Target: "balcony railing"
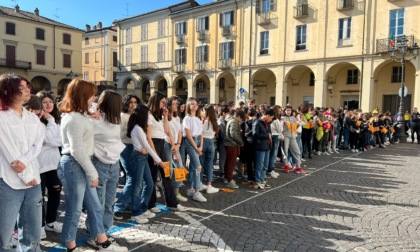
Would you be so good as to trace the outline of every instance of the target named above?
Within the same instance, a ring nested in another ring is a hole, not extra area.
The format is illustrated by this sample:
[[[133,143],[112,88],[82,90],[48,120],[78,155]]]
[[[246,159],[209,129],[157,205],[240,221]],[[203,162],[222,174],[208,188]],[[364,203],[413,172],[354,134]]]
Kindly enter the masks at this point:
[[[389,52],[390,48],[393,46],[397,46],[400,38],[402,37],[397,37],[392,40],[389,38],[377,39],[376,44],[376,54],[385,53]],[[415,43],[420,44],[420,41],[414,37],[414,35],[404,37],[408,40],[407,45],[408,49],[412,48]]]
[[[231,25],[225,25],[227,26],[222,26],[222,36],[229,36],[233,35],[233,26]]]
[[[294,7],[294,18],[303,18],[308,16],[309,14],[309,6],[306,2],[305,4],[300,4]]]
[[[23,69],[28,70],[32,68],[31,62],[23,61],[12,59],[8,59],[0,58],[0,66],[4,67],[15,68]]]
[[[134,71],[153,71],[154,68],[155,70],[155,63],[149,62],[143,62],[139,63],[135,63],[131,65],[131,70]]]
[[[197,62],[195,66],[195,70],[199,72],[203,72],[208,70],[208,63],[206,62]]]
[[[176,37],[176,43],[179,44],[184,44],[185,42],[185,34],[177,34]]]
[[[219,69],[230,69],[232,66],[232,59],[219,59],[219,63],[218,65]]]
[[[186,68],[185,65],[186,64],[175,64],[174,67],[174,72],[179,73],[184,73]]]
[[[345,10],[354,8],[354,0],[338,0],[337,3],[337,10]]]
[[[209,35],[208,31],[204,30],[199,30],[198,32],[197,30],[198,40],[203,41],[208,41],[209,37]]]
[[[257,19],[258,26],[259,25],[267,25],[271,23],[271,13],[269,12],[265,13],[262,13],[258,14]]]

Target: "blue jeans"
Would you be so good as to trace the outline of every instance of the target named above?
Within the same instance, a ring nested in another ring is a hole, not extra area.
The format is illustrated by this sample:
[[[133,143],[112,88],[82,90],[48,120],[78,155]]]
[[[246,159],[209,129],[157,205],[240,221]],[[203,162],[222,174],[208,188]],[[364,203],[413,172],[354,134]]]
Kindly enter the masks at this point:
[[[98,159],[94,157],[93,159],[93,163],[98,172],[99,176],[99,182],[97,188],[96,188],[99,200],[102,206],[103,214],[103,225],[105,230],[108,231],[112,227],[114,218],[113,211],[113,206],[115,201],[116,193],[118,185],[119,177],[120,166],[118,161],[114,164],[106,164],[102,162]]]
[[[214,159],[215,150],[214,145],[214,140],[212,139],[208,139],[204,138],[203,141],[203,149],[201,157],[200,155],[199,157],[202,168],[203,166],[202,175],[204,171],[205,172],[207,177],[207,182],[211,183],[213,179]]]
[[[272,135],[272,143],[273,143],[271,148],[269,152],[269,159],[268,170],[267,172],[269,173],[274,170],[274,166],[278,152],[280,141],[279,139],[279,135]]]
[[[197,169],[202,166],[200,165],[199,155],[191,144],[188,139],[185,139],[184,144],[185,142],[185,148],[186,152],[190,158],[190,161],[188,169],[189,173],[188,174],[187,182],[186,182],[189,187],[192,187],[197,190],[201,187],[201,181],[200,172],[197,172]],[[193,139],[197,147],[199,147],[200,141],[201,140],[197,137],[193,137]]]
[[[254,172],[255,182],[261,183],[265,181],[266,172],[268,169],[269,157],[270,151],[268,150],[266,151],[255,151],[255,168]]]
[[[301,158],[303,155],[303,150],[302,139],[302,135],[301,133],[297,133],[296,140],[297,143],[301,154]]]
[[[131,167],[133,167],[135,174],[133,178],[133,191],[131,195],[132,209],[132,216],[138,216],[142,214],[148,210],[148,204],[152,194],[154,186],[154,184],[151,173],[148,163],[148,154],[144,155],[136,151],[133,151],[130,159]]]
[[[66,206],[65,214],[61,239],[65,242],[70,242],[75,240],[76,238],[81,210],[83,205],[85,206],[88,212],[89,220],[88,218],[89,231],[92,237],[96,237],[105,232],[103,224],[103,212],[96,188],[90,188],[91,182],[78,162],[71,156],[63,155],[60,160],[57,171],[58,176],[62,182],[65,194]]]
[[[343,137],[344,141],[343,148],[345,150],[347,150],[349,146],[349,142],[350,132],[348,128],[344,128],[343,133]]]
[[[21,251],[36,252],[41,251],[39,245],[40,241],[40,237],[42,213],[42,197],[40,184],[36,186],[26,189],[13,189],[6,184],[2,178],[0,178],[0,247],[0,251],[19,251],[11,244],[13,231],[15,226],[16,220],[18,220],[18,226],[21,227],[19,238],[19,243]]]
[[[125,211],[127,207],[131,202],[131,197],[133,186],[132,187],[133,181],[133,170],[131,167],[130,162],[130,158],[131,154],[133,151],[133,145],[131,144],[126,144],[125,143],[126,147],[120,155],[120,161],[126,173],[126,182],[122,191],[117,201],[114,206],[114,211],[117,212],[121,212]]]
[[[171,171],[171,175],[172,183],[174,188],[180,188],[183,183],[181,182],[176,182],[175,180],[175,176],[173,168],[179,168],[183,167],[183,160],[181,156],[179,150],[178,152],[178,156],[180,159],[178,162],[173,159],[172,158]]]

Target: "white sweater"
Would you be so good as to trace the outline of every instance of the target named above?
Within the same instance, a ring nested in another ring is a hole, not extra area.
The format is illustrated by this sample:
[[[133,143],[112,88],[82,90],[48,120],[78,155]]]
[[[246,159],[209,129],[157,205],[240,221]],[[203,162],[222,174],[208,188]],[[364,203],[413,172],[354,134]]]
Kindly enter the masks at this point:
[[[88,117],[77,112],[71,112],[66,114],[62,117],[61,126],[61,130],[63,145],[62,154],[71,154],[80,165],[90,180],[94,180],[98,179],[98,175],[97,171],[92,162],[91,157],[93,155],[94,137],[94,133],[93,124]]]
[[[94,126],[94,156],[99,159],[102,163],[109,164],[114,164],[118,161],[120,157],[120,153],[124,150],[125,146],[121,141],[120,132],[120,125],[107,122],[101,117],[100,120],[92,119]]]
[[[6,111],[0,111],[0,178],[2,178],[7,185],[14,189],[26,189],[31,187],[26,185],[29,182],[34,179],[40,184],[39,164],[37,158],[37,157],[41,150],[44,138],[44,129],[38,117],[32,113],[23,108],[22,118],[15,110],[10,109]],[[22,173],[16,173],[11,166],[11,162],[18,160],[25,164],[26,168]]]
[[[133,149],[139,152],[144,148],[146,148],[147,152],[152,158],[155,162],[159,163],[162,161],[159,157],[153,150],[148,143],[146,134],[142,128],[137,125],[136,124],[131,132],[131,138],[133,142]]]
[[[126,113],[121,113],[121,118],[120,131],[120,135],[121,139],[124,144],[132,144],[132,142],[131,138],[127,137],[127,125],[129,120],[130,114]]]
[[[52,170],[56,170],[61,156],[58,147],[62,147],[62,140],[60,130],[60,126],[56,124],[54,118],[50,118],[47,125],[42,124],[45,130],[45,137],[43,145],[40,153],[38,157],[38,161],[40,165],[40,169],[39,170],[41,174]]]

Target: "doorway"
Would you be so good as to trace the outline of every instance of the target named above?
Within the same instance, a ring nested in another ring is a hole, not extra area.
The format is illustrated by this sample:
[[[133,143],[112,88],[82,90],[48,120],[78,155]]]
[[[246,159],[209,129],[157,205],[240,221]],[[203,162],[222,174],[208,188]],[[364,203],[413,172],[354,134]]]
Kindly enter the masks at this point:
[[[382,111],[385,112],[390,111],[392,115],[397,114],[399,109],[400,97],[397,95],[384,95],[383,98],[383,102]],[[404,112],[407,111],[411,112],[411,95],[409,94],[405,96],[403,101],[404,105]]]
[[[343,104],[343,108],[347,110],[351,110],[358,109],[359,107],[359,96],[343,96],[342,98]]]

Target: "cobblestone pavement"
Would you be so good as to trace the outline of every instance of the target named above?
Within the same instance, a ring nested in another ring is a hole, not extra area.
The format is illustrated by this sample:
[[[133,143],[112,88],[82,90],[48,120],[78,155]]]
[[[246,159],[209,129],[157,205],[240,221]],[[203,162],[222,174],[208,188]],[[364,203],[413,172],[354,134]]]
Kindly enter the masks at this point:
[[[272,188],[264,191],[257,191],[239,183],[241,187],[232,193],[202,194],[208,199],[208,203],[198,203],[191,199],[183,205],[189,208],[185,213],[165,211],[146,225],[134,225],[127,214],[122,222],[114,222],[118,226],[111,231],[118,243],[129,247],[130,251],[316,251],[420,251],[420,174],[420,146],[416,144],[392,145],[385,149],[377,149],[362,153],[343,152],[329,156],[316,156],[307,163],[309,175],[287,174],[282,173],[278,179],[269,179]],[[58,234],[47,232],[48,238],[42,241],[43,249],[50,251],[59,251],[60,245]],[[85,251],[93,251],[92,247],[86,246],[82,221],[78,239]],[[214,186],[223,188],[222,182],[215,182]]]

